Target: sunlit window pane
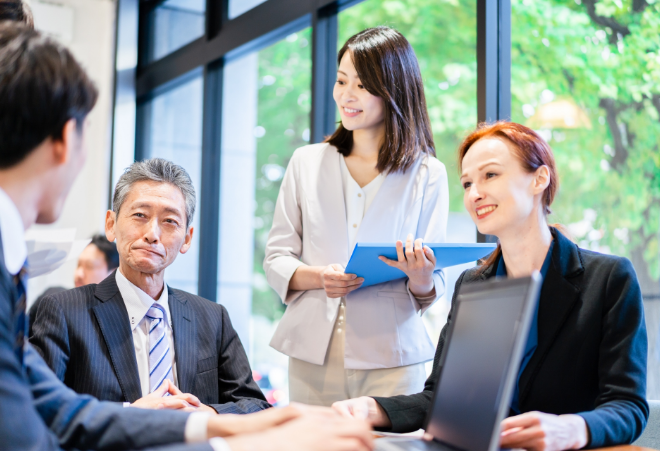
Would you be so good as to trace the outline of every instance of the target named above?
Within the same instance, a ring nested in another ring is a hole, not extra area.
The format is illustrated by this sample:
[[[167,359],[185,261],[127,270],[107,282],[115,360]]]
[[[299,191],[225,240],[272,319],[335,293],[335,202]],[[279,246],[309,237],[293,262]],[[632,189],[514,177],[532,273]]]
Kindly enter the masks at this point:
[[[289,36],[285,39],[265,49],[225,64],[224,71],[220,219],[220,245],[218,287],[218,301],[228,309],[234,325],[248,351],[256,379],[271,403],[288,402],[287,357],[270,348],[268,344],[284,311],[284,305],[267,283],[263,269],[265,246],[282,177],[289,160],[295,149],[308,143],[309,136],[311,97],[311,30],[307,29]]]
[[[182,47],[203,35],[205,28],[205,14],[206,4],[205,0],[167,0],[153,10],[149,15],[148,21],[149,25],[149,32],[147,58],[147,62],[157,60]]]
[[[655,88],[660,84],[660,72],[649,70],[650,49],[659,49],[657,22],[658,7],[643,1],[635,13],[632,1],[614,2],[605,9],[590,13],[586,2],[551,0],[512,0],[512,118],[538,131],[553,147],[560,177],[560,187],[549,221],[566,225],[579,245],[595,251],[625,256],[633,262],[644,296],[649,344],[648,399],[660,399],[660,351],[658,330],[660,326],[660,167],[658,158],[660,138],[660,96]],[[605,28],[597,15],[605,15],[611,26]]]
[[[257,6],[266,1],[267,0],[229,0],[228,9],[229,7],[229,18],[232,19],[241,15]]]
[[[179,254],[173,264],[166,269],[166,283],[172,287],[196,294],[198,289],[199,227],[201,184],[202,114],[203,88],[203,78],[201,69],[185,76],[181,83],[139,107],[138,114],[142,116],[145,126],[142,139],[145,158],[160,157],[171,161],[183,167],[191,177],[196,193],[197,207],[193,222],[193,243],[186,254]]]

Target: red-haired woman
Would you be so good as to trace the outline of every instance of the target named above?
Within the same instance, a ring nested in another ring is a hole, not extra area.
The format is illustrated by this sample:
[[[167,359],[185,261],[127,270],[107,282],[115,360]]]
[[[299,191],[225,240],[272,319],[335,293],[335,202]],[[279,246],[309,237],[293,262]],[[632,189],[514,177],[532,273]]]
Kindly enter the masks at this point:
[[[458,151],[465,206],[481,233],[497,236],[500,244],[495,252],[481,266],[465,271],[457,281],[455,295],[463,284],[476,283],[496,276],[523,277],[538,269],[544,277],[538,308],[531,327],[511,405],[511,416],[502,422],[501,447],[541,450],[554,450],[609,446],[632,442],[640,435],[647,421],[649,410],[645,399],[647,340],[640,289],[632,264],[625,258],[601,254],[580,248],[563,235],[557,228],[548,225],[547,218],[558,184],[554,158],[550,147],[537,133],[517,123],[499,122],[491,125],[483,125],[465,139]],[[374,425],[400,432],[420,429],[430,405],[432,392],[438,377],[437,361],[445,343],[447,325],[439,340],[434,368],[422,394],[386,398],[360,398],[335,404],[336,409],[346,415],[367,415]],[[450,311],[448,325],[453,320]]]
[[[423,362],[433,359],[433,347],[420,316],[444,291],[443,271],[435,271],[435,258],[430,248],[422,246],[422,242],[444,242],[448,211],[448,190],[445,166],[436,158],[420,72],[415,54],[407,40],[395,30],[385,27],[364,30],[350,38],[339,52],[337,79],[333,92],[342,120],[334,134],[323,143],[306,146],[295,151],[283,179],[266,248],[264,267],[268,281],[288,306],[270,345],[289,356],[290,400],[328,406],[336,401],[363,395],[386,396],[415,393],[422,389],[426,376]],[[399,259],[386,262],[403,270],[407,277],[391,282],[360,288],[363,280],[343,271],[357,242],[397,242]]]

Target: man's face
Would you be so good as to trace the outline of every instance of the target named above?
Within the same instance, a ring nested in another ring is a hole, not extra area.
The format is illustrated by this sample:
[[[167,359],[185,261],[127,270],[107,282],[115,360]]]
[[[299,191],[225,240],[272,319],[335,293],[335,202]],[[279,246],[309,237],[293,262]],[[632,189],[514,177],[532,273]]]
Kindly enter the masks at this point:
[[[78,265],[75,272],[74,277],[75,286],[78,287],[103,281],[109,274],[108,267],[104,253],[100,251],[96,245],[90,243],[83,251],[80,255],[78,261]]]
[[[48,188],[42,196],[36,222],[44,224],[55,222],[60,216],[66,199],[73,184],[83,167],[87,157],[86,138],[86,131],[88,127],[88,121],[84,122],[81,127],[77,127],[75,119],[71,119],[64,126],[61,141],[51,141],[52,151],[48,154],[56,164],[55,168],[46,175]]]
[[[116,242],[122,268],[127,267],[134,271],[154,275],[160,273],[174,261],[178,254],[187,252],[191,244],[193,229],[186,225],[185,199],[180,189],[169,183],[142,181],[133,184],[117,216],[110,210],[106,217],[106,235],[108,240]]]

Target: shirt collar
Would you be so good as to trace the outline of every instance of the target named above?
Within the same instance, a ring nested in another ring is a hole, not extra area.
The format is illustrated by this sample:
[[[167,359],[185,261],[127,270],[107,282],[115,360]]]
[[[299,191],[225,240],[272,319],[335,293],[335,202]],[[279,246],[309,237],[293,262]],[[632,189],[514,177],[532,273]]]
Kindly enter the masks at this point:
[[[552,252],[554,245],[554,239],[551,243],[546,255],[546,256],[540,272],[544,280],[545,279],[552,259]],[[503,256],[501,256],[498,262],[496,273],[495,276],[506,276],[507,274],[506,268]]]
[[[118,288],[123,299],[127,310],[132,331],[137,327],[153,304],[157,303],[162,306],[165,312],[165,322],[170,328],[170,316],[168,298],[168,289],[166,284],[159,299],[155,301],[146,293],[127,279],[122,273],[120,269],[117,269],[115,278]]]
[[[26,261],[27,255],[27,248],[24,237],[25,233],[23,222],[19,212],[16,206],[9,196],[0,187],[0,232],[2,243],[3,254],[6,268],[11,275],[15,275],[19,273]]]

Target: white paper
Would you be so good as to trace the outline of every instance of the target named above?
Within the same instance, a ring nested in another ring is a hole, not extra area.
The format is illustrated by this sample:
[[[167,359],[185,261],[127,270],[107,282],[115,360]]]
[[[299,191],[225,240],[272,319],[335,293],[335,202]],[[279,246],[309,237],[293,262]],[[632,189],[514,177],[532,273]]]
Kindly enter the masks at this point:
[[[28,251],[27,262],[27,272],[29,277],[32,278],[51,273],[66,262],[77,258],[85,247],[91,242],[91,239],[75,240],[76,228],[69,229],[58,229],[54,230],[50,229],[31,229],[26,232],[25,237]]]

